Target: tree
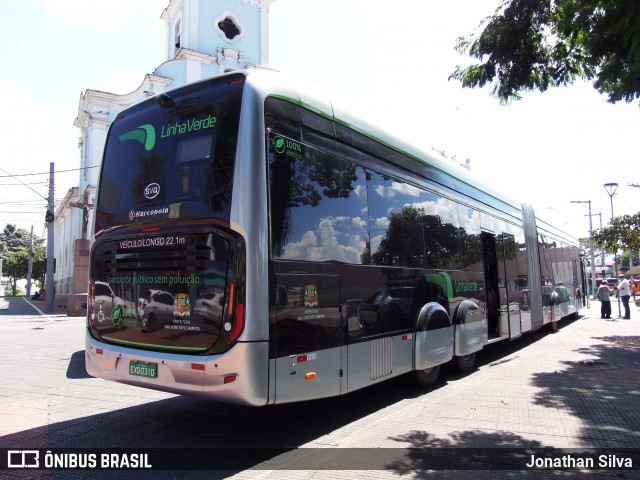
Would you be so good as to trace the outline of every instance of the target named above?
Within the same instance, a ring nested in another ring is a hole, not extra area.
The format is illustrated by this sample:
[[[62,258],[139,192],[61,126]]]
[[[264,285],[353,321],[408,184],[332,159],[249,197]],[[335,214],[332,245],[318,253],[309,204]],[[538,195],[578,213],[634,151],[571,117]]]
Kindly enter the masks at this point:
[[[495,81],[492,92],[503,103],[520,99],[522,92],[537,90],[544,92],[550,87],[565,86],[580,78],[592,82],[597,91],[608,96],[608,101],[612,103],[622,100],[629,102],[640,97],[640,2],[624,0],[505,0],[494,13],[479,25],[485,28],[478,34],[457,38],[455,49],[482,62],[465,67],[457,66],[450,77],[460,81],[466,88],[482,87]]]
[[[640,250],[640,212],[633,215],[624,215],[613,218],[609,227],[593,231],[593,236],[594,242],[606,251],[612,253],[622,250]]]
[[[11,253],[7,258],[5,271],[4,272],[9,278],[13,292],[14,297],[17,292],[17,280],[21,279],[26,277],[28,272],[29,252],[26,248],[19,251]]]
[[[5,259],[3,267],[3,275],[10,277],[14,296],[16,294],[17,288],[17,280],[27,277],[28,271],[28,254],[30,242],[30,233],[11,224],[7,224],[2,232],[0,232],[0,257]],[[43,239],[34,235],[33,238],[33,251],[34,255],[33,259],[32,276],[34,280],[44,281],[44,258],[46,254],[46,250]],[[23,252],[27,251],[26,266],[22,271]]]
[[[11,224],[7,224],[2,232],[0,232],[0,256],[7,257],[11,254],[19,251],[24,248],[28,249],[30,241],[30,234],[27,230],[20,228],[16,228],[16,225]],[[33,237],[33,243],[34,247],[39,246],[39,247],[44,246],[44,239],[43,239],[35,235]]]
[[[40,246],[35,246],[33,250],[32,275],[32,281],[40,281],[41,286],[44,286],[45,278],[45,269],[46,251],[46,247]]]
[[[15,225],[7,224],[2,232],[0,232],[0,255],[7,257],[12,253],[16,252],[23,248],[28,248],[29,244],[29,238],[30,234],[26,230],[18,228]]]

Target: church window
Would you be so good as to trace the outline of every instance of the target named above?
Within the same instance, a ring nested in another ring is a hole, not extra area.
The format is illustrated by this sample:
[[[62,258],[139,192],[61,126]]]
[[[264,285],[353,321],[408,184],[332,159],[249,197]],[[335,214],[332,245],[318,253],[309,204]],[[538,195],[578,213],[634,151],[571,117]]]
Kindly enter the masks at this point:
[[[176,50],[180,48],[181,44],[181,23],[179,19],[176,23],[174,30],[174,45],[176,49]]]
[[[236,16],[230,13],[224,13],[215,20],[215,25],[219,34],[229,42],[234,42],[240,39],[244,33],[244,29]]]

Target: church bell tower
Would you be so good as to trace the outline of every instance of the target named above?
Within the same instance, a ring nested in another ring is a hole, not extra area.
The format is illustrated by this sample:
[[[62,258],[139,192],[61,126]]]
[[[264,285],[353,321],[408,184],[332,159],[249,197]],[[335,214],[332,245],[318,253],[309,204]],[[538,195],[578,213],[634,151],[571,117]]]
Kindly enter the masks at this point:
[[[186,64],[184,84],[208,76],[244,68],[251,65],[268,66],[269,39],[268,22],[269,7],[276,0],[171,0],[161,15],[166,24],[166,62],[157,69],[157,74],[173,77],[172,64]]]

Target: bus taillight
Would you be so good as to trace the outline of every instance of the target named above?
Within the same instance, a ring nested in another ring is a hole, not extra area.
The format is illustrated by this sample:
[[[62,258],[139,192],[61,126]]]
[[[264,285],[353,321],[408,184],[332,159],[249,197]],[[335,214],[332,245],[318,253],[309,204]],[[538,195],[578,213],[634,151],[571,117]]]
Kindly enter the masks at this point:
[[[92,280],[90,284],[87,301],[87,310],[86,312],[88,325],[92,328],[94,327],[93,321],[94,315],[94,310],[95,304],[94,306],[95,290],[95,282]]]
[[[231,318],[233,317],[235,300],[235,283],[231,281],[229,291],[228,312],[228,317]]]
[[[229,343],[235,342],[239,336],[242,331],[244,324],[244,303],[238,303],[236,309],[236,315],[235,322],[233,328],[230,332],[229,337]]]

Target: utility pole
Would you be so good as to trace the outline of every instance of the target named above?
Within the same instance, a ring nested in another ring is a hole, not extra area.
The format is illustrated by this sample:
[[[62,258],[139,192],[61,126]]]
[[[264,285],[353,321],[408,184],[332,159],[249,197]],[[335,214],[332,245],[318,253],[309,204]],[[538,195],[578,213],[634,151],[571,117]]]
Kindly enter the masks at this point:
[[[26,291],[27,299],[31,297],[32,270],[33,266],[33,226],[31,226],[30,242],[29,247],[28,273],[27,278]]]
[[[46,216],[47,224],[47,252],[45,285],[46,297],[46,311],[53,311],[54,293],[53,277],[54,271],[54,222],[55,218],[54,213],[54,163],[50,161],[49,197],[48,204],[48,208]]]
[[[595,299],[596,285],[595,259],[593,239],[592,219],[591,210],[591,200],[583,201],[573,201],[572,199],[571,203],[579,203],[583,204],[587,202],[589,211],[589,218],[590,250],[591,272],[591,299]]]
[[[616,192],[619,185],[618,183],[605,183],[604,187],[610,197],[611,209],[611,225],[613,225],[614,216],[613,203],[613,197]],[[615,276],[616,282],[619,282],[618,273],[618,262],[617,249],[614,253]],[[617,294],[618,303],[619,317],[622,317],[620,303],[620,298]]]

